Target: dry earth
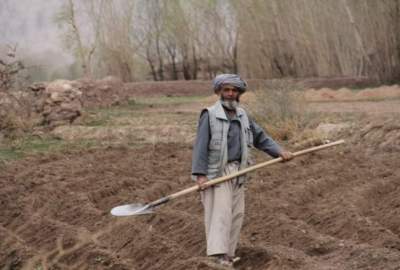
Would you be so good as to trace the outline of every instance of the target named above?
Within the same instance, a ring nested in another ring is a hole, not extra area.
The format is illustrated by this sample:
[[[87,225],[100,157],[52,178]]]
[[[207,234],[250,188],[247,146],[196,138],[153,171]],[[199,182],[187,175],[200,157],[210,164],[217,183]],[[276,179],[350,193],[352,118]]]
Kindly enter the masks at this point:
[[[146,269],[213,269],[206,264],[202,212],[198,194],[188,195],[159,208],[155,215],[120,218],[110,216],[109,210],[118,204],[153,200],[192,185],[189,179],[192,143],[183,141],[179,135],[175,141],[139,144],[134,147],[119,146],[30,156],[7,164],[0,170],[0,269]],[[238,252],[242,258],[236,269],[252,269],[353,270],[357,269],[388,270],[400,269],[400,128],[398,99],[379,102],[364,103],[350,102],[319,103],[312,108],[323,111],[341,111],[348,106],[363,114],[363,118],[333,138],[343,138],[348,141],[345,145],[309,155],[253,173],[247,185],[247,213]],[[197,116],[186,106],[175,108],[177,115],[189,117],[194,124]],[[147,113],[169,111],[170,107],[146,108]],[[387,102],[397,104],[387,112]],[[370,105],[381,109],[372,114]],[[259,162],[266,156],[260,153],[256,156]]]

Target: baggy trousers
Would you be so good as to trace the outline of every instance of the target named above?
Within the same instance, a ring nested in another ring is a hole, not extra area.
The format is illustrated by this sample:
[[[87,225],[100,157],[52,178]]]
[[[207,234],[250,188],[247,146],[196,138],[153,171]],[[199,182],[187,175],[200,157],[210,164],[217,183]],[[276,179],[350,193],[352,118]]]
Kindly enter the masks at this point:
[[[238,183],[238,178],[232,179],[209,188],[201,192],[201,197],[204,208],[205,218],[205,223],[207,246],[207,255],[226,254],[233,257],[235,254],[235,250],[240,238],[240,233],[244,216],[244,209],[245,205],[244,200],[244,189],[243,185]],[[223,175],[231,174],[238,171],[239,167],[239,162],[231,162],[226,165],[223,172]]]

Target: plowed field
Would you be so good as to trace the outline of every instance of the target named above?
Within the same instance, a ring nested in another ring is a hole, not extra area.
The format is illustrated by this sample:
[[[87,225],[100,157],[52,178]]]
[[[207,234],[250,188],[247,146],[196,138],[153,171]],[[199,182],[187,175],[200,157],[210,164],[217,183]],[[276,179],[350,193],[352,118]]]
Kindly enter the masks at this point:
[[[158,269],[211,269],[205,257],[205,239],[199,194],[187,195],[158,208],[156,214],[131,217],[112,217],[109,212],[112,207],[120,204],[151,201],[193,185],[190,178],[192,142],[198,113],[188,110],[187,103],[184,108],[174,108],[177,117],[184,117],[191,128],[188,141],[183,139],[187,134],[177,132],[176,139],[149,141],[144,139],[133,145],[118,144],[101,147],[32,155],[3,165],[0,172],[0,269],[123,269],[149,270]],[[366,115],[336,137],[346,139],[346,144],[257,171],[251,174],[246,193],[246,215],[238,251],[241,260],[235,269],[252,269],[353,270],[357,269],[388,270],[400,269],[400,113],[392,110],[386,115],[384,102],[376,102],[372,106],[382,106],[382,114],[369,115],[367,107],[355,107]],[[170,112],[171,105],[161,105],[157,107],[144,108],[145,114]],[[268,157],[258,152],[256,160],[261,161]],[[161,124],[150,121],[149,126]],[[314,107],[323,110],[323,105]]]

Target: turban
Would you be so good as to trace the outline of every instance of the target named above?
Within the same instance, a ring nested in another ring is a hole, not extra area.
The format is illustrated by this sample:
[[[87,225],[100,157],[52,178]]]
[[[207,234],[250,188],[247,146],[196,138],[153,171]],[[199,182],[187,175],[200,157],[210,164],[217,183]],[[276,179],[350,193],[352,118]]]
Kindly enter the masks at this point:
[[[235,87],[239,90],[240,93],[244,93],[246,90],[247,85],[246,81],[242,80],[239,75],[233,74],[220,74],[215,77],[213,81],[213,87],[215,92],[216,92],[220,89],[222,85],[227,84],[231,85]]]

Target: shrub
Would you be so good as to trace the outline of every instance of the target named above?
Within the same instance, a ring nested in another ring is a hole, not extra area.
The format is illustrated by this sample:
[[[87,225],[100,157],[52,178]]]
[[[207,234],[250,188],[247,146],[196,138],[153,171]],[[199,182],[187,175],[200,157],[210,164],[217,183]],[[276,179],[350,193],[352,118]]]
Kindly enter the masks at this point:
[[[11,139],[15,139],[21,136],[32,128],[32,121],[31,121],[25,117],[24,117],[13,112],[11,112],[6,115],[0,119],[0,134],[5,137]]]
[[[10,93],[0,91],[0,137],[5,138],[3,137],[12,139],[18,137],[31,130],[38,120],[33,113],[32,108],[33,101],[32,97],[29,92],[18,91],[14,91]]]
[[[244,96],[244,104],[253,119],[259,124],[265,128],[268,133],[274,138],[280,140],[288,140],[293,138],[295,134],[306,128],[307,124],[312,116],[312,114],[306,110],[306,102],[302,85],[286,80],[270,80],[262,86],[247,94],[247,97]]]

